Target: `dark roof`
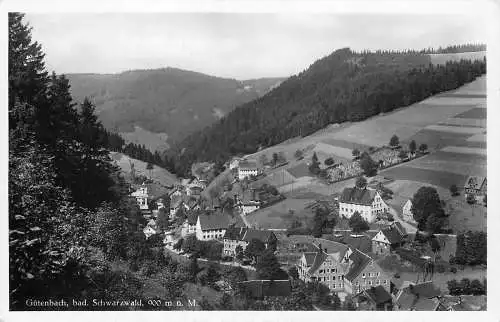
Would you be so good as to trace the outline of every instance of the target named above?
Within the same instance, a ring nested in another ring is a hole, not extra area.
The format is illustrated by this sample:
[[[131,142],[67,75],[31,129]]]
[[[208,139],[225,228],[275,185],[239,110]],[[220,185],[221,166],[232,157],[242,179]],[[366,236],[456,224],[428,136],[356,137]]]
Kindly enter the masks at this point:
[[[369,256],[363,253],[356,249],[353,249],[353,251],[349,258],[349,260],[353,262],[349,268],[349,270],[345,276],[345,278],[352,282],[355,278],[356,279],[359,275],[366,267],[372,260]]]
[[[341,242],[345,243],[346,244],[351,248],[353,249],[357,249],[363,252],[371,252],[372,250],[372,245],[371,238],[365,235],[353,235],[349,234],[349,235],[343,238]]]
[[[386,290],[383,286],[379,285],[380,286],[372,287],[370,288],[365,290],[364,293],[376,304],[381,304],[392,301],[392,297],[391,296]]]
[[[267,230],[259,230],[255,229],[247,228],[242,240],[249,242],[253,239],[257,239],[265,243],[269,242],[273,235],[275,234],[271,231]]]
[[[317,269],[318,269],[328,256],[327,254],[322,251],[316,253],[313,264],[312,265],[308,272],[311,274],[314,274]]]
[[[405,228],[404,228],[400,222],[396,221],[395,221],[390,225],[393,227],[397,229],[401,236],[407,236],[407,232]]]
[[[201,214],[198,218],[199,218],[201,227],[202,230],[217,229],[227,229],[229,225],[229,217],[225,215],[217,214],[213,214],[209,215],[205,214]]]
[[[248,292],[251,297],[256,298],[287,296],[291,295],[292,289],[290,280],[251,280],[237,283],[242,287]]]
[[[382,232],[388,240],[391,245],[400,243],[404,240],[403,239],[401,235],[397,229],[392,227],[388,227],[381,230]]]
[[[311,266],[314,262],[314,260],[316,256],[316,252],[304,252],[304,254],[306,261],[307,266]]]
[[[430,281],[429,281],[418,284],[411,284],[403,288],[401,292],[398,296],[396,300],[397,305],[399,306],[401,310],[409,310],[424,311],[435,310],[440,302],[433,298],[436,298],[441,295],[441,291]]]
[[[257,165],[255,161],[251,160],[241,160],[238,165],[239,169],[250,170],[257,169]]]
[[[242,240],[243,237],[246,231],[246,228],[241,227],[239,228],[233,227],[229,227],[226,231],[224,235],[224,239],[235,240]]]
[[[194,225],[196,224],[199,213],[200,212],[189,212],[187,215],[187,220],[190,225]]]
[[[340,202],[356,204],[365,205],[371,205],[375,196],[376,192],[375,190],[367,189],[359,189],[355,187],[353,188],[345,188],[342,193],[339,199]]]

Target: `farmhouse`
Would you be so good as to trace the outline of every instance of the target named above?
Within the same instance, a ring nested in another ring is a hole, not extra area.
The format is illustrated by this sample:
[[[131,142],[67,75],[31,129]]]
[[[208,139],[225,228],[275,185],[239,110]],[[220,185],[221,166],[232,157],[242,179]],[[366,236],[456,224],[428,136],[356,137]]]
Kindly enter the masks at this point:
[[[413,214],[411,210],[412,208],[412,203],[411,199],[407,199],[409,200],[403,205],[402,210],[403,219],[408,222],[415,223],[416,225],[416,222],[413,216]]]
[[[238,178],[239,180],[243,180],[245,178],[252,176],[257,176],[258,174],[258,169],[257,165],[255,161],[248,160],[244,160],[239,162],[238,167]]]
[[[406,233],[399,223],[400,229],[394,225],[392,225],[379,231],[372,239],[372,252],[376,254],[386,255],[397,248],[403,245],[406,237]]]
[[[266,230],[258,230],[249,228],[239,227],[241,228],[231,227],[226,230],[223,238],[224,246],[223,250],[223,254],[227,256],[236,256],[236,247],[240,245],[244,251],[252,239],[256,239],[260,240],[267,248],[268,246],[276,243],[277,239],[274,232]]]
[[[368,223],[374,222],[377,216],[389,211],[389,208],[380,195],[376,190],[368,188],[360,189],[355,187],[353,188],[345,188],[342,193],[339,199],[339,214],[346,218],[350,218],[356,210]]]
[[[360,292],[373,286],[381,286],[388,292],[390,292],[390,278],[379,266],[373,259],[366,254],[358,250],[354,249],[348,259],[348,269],[344,279],[345,285],[345,292],[349,294],[357,294]]]
[[[382,311],[388,311],[392,310],[392,298],[390,294],[381,286],[377,286],[364,290],[360,293],[356,295],[353,299],[358,309],[369,311],[377,310]]]
[[[196,228],[196,238],[203,241],[217,239],[222,239],[230,223],[229,219],[226,215],[218,214],[206,215],[208,214],[200,214],[197,219]]]
[[[487,192],[487,178],[483,177],[475,176],[469,176],[466,181],[464,186],[465,196],[472,195],[477,201],[481,201],[484,196]]]
[[[317,251],[311,252],[304,252],[297,266],[300,279],[306,282],[317,281],[323,284],[333,291],[339,292],[344,290],[344,279],[347,269],[347,259],[352,252],[349,247],[343,244],[329,241],[327,247],[325,247],[321,244],[315,245]]]

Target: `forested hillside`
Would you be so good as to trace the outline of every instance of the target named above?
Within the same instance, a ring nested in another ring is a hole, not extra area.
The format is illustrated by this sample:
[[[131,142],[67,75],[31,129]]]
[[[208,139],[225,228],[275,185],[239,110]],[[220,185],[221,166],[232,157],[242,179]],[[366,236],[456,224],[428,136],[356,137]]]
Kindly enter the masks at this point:
[[[244,104],[213,125],[193,134],[176,144],[170,154],[174,160],[177,174],[186,174],[192,161],[221,161],[236,153],[252,153],[263,147],[271,146],[293,137],[308,135],[324,127],[328,124],[363,120],[371,116],[415,103],[435,94],[457,88],[486,72],[486,61],[469,61],[449,62],[444,65],[433,66],[428,54],[414,51],[394,52],[390,51],[364,52],[354,52],[348,48],[338,50],[314,63],[305,71],[284,81],[280,86],[264,96],[251,102]]]
[[[143,288],[148,277],[139,271],[144,265],[166,267],[168,263],[171,271],[157,284],[164,283],[167,298],[176,298],[189,275],[182,279],[176,271],[186,268],[153,250],[151,241],[147,241],[142,231],[146,223],[138,208],[136,200],[129,196],[129,187],[109,157],[108,147],[120,148],[123,143],[119,137],[105,131],[95,115],[93,105],[86,99],[78,106],[73,105],[66,77],[47,74],[41,45],[31,39],[31,30],[23,20],[24,14],[9,13],[8,107],[9,123],[9,283],[10,310],[76,310],[90,307],[72,307],[71,299],[80,300],[94,298],[105,300],[144,299]],[[66,300],[66,305],[35,306],[29,303],[44,303],[50,299],[54,301]]]
[[[147,145],[151,150],[164,147],[160,141],[182,139],[187,135],[208,125],[219,119],[240,104],[250,101],[264,94],[271,88],[280,82],[281,78],[267,78],[244,81],[215,77],[199,73],[173,68],[164,68],[148,70],[136,70],[115,74],[71,74],[67,75],[70,82],[72,96],[78,101],[82,101],[84,97],[89,97],[96,106],[96,111],[100,120],[107,129],[127,134],[128,141]],[[150,136],[157,133],[159,142],[148,144],[152,141]],[[149,137],[140,134],[144,131],[151,131]]]

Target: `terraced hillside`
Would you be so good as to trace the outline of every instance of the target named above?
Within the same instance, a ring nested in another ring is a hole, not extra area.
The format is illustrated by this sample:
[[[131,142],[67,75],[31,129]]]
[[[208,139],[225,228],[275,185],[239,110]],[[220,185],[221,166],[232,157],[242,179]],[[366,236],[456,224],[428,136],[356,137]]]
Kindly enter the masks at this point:
[[[415,104],[373,117],[362,122],[335,124],[306,137],[288,141],[247,156],[258,161],[264,153],[269,158],[276,152],[283,152],[290,163],[284,167],[269,172],[268,177],[269,182],[279,187],[280,192],[296,197],[311,192],[327,196],[340,191],[343,187],[353,185],[353,179],[328,185],[309,175],[307,165],[315,151],[321,163],[328,157],[340,162],[349,159],[351,150],[356,148],[362,151],[388,144],[391,136],[396,134],[404,147],[414,139],[418,145],[424,143],[428,145],[430,153],[423,157],[381,171],[379,175],[394,180],[387,186],[395,192],[394,199],[389,202],[400,213],[402,204],[415,193],[418,188],[424,185],[436,186],[442,197],[452,209],[453,215],[450,225],[455,230],[473,229],[478,230],[486,229],[486,207],[473,207],[465,203],[462,196],[452,198],[448,189],[453,183],[462,188],[468,175],[487,176],[486,123],[487,108],[486,101],[486,77],[484,76],[456,90],[437,95]],[[294,156],[296,150],[304,151],[304,159],[297,161]],[[249,221],[263,215],[257,212],[250,215]],[[272,217],[278,217],[277,211],[270,211]],[[288,208],[282,215],[287,216]],[[275,205],[276,210],[281,206]],[[282,224],[275,228],[282,228]]]

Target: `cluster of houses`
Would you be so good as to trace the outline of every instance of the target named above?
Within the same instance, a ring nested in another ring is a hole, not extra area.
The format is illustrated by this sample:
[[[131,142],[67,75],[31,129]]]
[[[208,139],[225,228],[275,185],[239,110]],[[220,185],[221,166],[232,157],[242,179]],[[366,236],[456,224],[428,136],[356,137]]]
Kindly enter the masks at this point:
[[[463,298],[446,296],[430,281],[418,282],[402,281],[391,276],[378,265],[374,258],[395,253],[408,242],[409,237],[403,226],[397,221],[378,229],[356,234],[349,230],[335,230],[330,239],[314,238],[310,236],[294,236],[293,246],[297,255],[291,263],[297,268],[299,279],[305,282],[316,281],[324,285],[343,300],[348,296],[352,298],[357,308],[364,310],[461,310],[477,308]],[[182,181],[180,185],[169,191],[158,185],[152,184],[142,184],[131,195],[136,198],[140,208],[150,220],[144,231],[147,237],[160,232],[153,218],[160,210],[166,208],[165,198],[169,198],[170,204],[168,211],[169,217],[173,220],[180,209],[185,209],[186,218],[179,228],[180,234],[171,231],[165,232],[164,244],[168,247],[173,247],[177,240],[191,235],[202,241],[217,240],[223,243],[222,257],[237,257],[237,249],[245,250],[252,240],[257,239],[267,247],[279,244],[277,236],[274,231],[248,228],[239,215],[231,216],[223,211],[218,203],[207,207],[200,204],[200,195],[207,183],[196,178]],[[349,218],[357,212],[369,223],[373,223],[383,215],[389,212],[390,208],[376,189],[352,187],[344,189],[338,198],[338,210],[340,217]],[[291,294],[291,285],[289,280],[275,281],[245,281],[242,286],[257,298],[269,296],[287,296]],[[255,189],[233,190],[225,194],[233,200],[234,209],[244,216],[262,207],[262,200]],[[259,169],[254,162],[242,159],[233,159],[228,166],[237,171],[237,180],[259,175]],[[476,177],[469,177],[464,186],[465,194],[472,195],[478,200],[486,194],[486,178]],[[404,220],[414,223],[411,199],[406,201],[402,208],[402,215]],[[277,255],[288,251],[278,246]],[[392,154],[387,154],[386,162],[390,163]],[[352,170],[358,170],[351,162]]]

